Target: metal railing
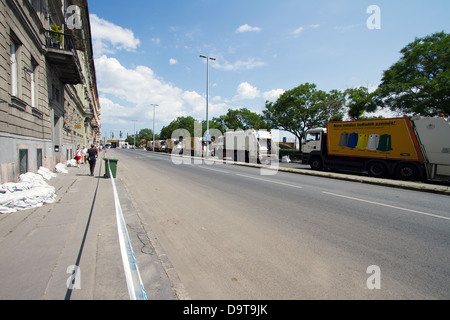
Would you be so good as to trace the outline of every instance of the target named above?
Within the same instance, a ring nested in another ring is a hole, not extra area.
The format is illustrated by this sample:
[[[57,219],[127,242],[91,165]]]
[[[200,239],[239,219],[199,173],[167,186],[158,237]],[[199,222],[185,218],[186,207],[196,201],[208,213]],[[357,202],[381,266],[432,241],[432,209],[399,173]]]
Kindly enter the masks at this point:
[[[45,30],[45,44],[47,48],[52,48],[64,50],[69,51],[75,50],[75,48],[72,35],[62,33],[49,30]]]

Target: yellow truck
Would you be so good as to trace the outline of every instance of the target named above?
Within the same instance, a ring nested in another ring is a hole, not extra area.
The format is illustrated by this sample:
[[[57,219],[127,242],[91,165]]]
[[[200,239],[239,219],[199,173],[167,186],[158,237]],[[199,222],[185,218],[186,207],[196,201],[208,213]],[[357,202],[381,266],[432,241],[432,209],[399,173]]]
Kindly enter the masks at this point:
[[[183,148],[182,147],[182,142],[178,139],[167,139],[166,142],[166,147],[167,145],[165,152],[170,153],[174,153],[178,154],[182,153]]]
[[[209,153],[209,156],[214,156],[214,142],[209,141],[207,142],[204,138],[200,137],[186,137],[182,142],[182,153],[185,155],[189,155],[199,157],[206,157],[207,149]],[[206,147],[209,146],[209,148]]]
[[[434,118],[428,117],[402,117],[395,118],[364,120],[329,122],[326,128],[311,129],[307,131],[305,142],[302,147],[302,163],[310,165],[312,169],[318,170],[327,169],[343,169],[363,171],[374,177],[394,176],[402,180],[416,180],[420,179],[446,181],[450,181],[450,122],[443,117]]]

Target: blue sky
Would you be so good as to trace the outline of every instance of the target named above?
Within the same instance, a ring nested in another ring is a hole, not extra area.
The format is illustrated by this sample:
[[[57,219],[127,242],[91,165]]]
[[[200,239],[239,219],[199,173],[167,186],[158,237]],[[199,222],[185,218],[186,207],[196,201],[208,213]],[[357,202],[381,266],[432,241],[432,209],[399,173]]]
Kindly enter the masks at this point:
[[[206,119],[206,60],[198,56],[203,55],[215,57],[209,64],[210,77],[209,118],[225,114],[227,110],[245,107],[255,112],[262,112],[266,100],[275,101],[281,93],[306,82],[315,83],[319,89],[329,91],[334,89],[343,90],[352,87],[367,86],[373,90],[379,85],[383,71],[399,60],[401,49],[416,38],[442,31],[449,32],[450,0],[410,1],[319,0],[315,1],[291,0],[170,0],[158,1],[130,0],[126,1],[106,0],[91,0],[89,5],[98,88],[100,97],[102,136],[110,137],[112,131],[117,139],[121,130],[125,136],[141,129],[153,127],[153,104],[157,104],[155,122],[155,133],[179,116],[192,116],[200,121]],[[380,10],[379,29],[368,29],[367,22],[375,12],[366,9],[375,4]]]

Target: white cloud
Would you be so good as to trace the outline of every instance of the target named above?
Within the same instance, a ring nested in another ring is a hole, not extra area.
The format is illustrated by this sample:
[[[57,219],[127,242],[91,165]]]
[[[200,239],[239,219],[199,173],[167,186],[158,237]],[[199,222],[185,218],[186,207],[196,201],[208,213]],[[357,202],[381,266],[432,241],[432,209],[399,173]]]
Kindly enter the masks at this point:
[[[271,101],[275,101],[286,91],[282,89],[274,89],[263,93],[263,96],[265,100]]]
[[[125,124],[129,121],[130,111],[129,109],[121,105],[116,103],[109,99],[105,97],[99,97],[99,101],[101,106],[101,124]]]
[[[247,82],[244,82],[238,85],[237,92],[238,94],[232,99],[234,100],[254,99],[260,97],[261,93],[258,89]]]
[[[233,63],[231,63],[223,59],[218,59],[214,63],[210,64],[213,68],[219,69],[227,71],[250,70],[257,67],[265,66],[265,63],[259,59],[254,58],[250,58],[246,60],[239,60]]]
[[[186,103],[190,106],[191,106],[194,111],[194,113],[200,112],[205,109],[206,105],[206,101],[201,95],[194,91],[186,91],[182,93],[181,97],[185,103]]]
[[[191,116],[202,121],[205,117],[206,98],[195,91],[184,91],[161,79],[149,68],[145,66],[138,66],[133,69],[128,69],[121,65],[117,59],[103,55],[95,60],[98,86],[101,98],[101,114],[103,124],[129,123],[134,119],[138,119],[142,123],[148,123],[144,127],[150,127],[153,120],[153,109],[149,104],[158,104],[156,121],[160,128],[167,125],[178,117],[183,116]],[[210,118],[223,114],[230,107],[225,103],[221,103],[216,99],[210,99],[209,108]],[[118,99],[122,101],[120,105],[112,101]]]
[[[291,33],[294,37],[298,37],[299,35],[305,31],[305,27],[301,26],[300,26]],[[307,29],[315,29],[320,27],[320,25],[318,24],[312,24],[307,27]]]
[[[300,27],[298,28],[291,33],[296,36],[300,35],[300,33],[305,29],[302,27]]]
[[[178,64],[178,61],[176,59],[170,58],[169,60],[169,64],[172,65]]]
[[[274,101],[278,99],[280,95],[284,93],[284,89],[275,89],[261,93],[258,89],[247,82],[244,82],[238,85],[237,91],[237,95],[233,97],[232,101],[245,100],[250,100],[258,98],[264,98],[265,100]]]
[[[241,25],[235,32],[237,33],[252,32],[260,32],[261,30],[261,28],[257,27],[251,27],[251,26],[247,24],[243,24],[245,25]]]
[[[131,30],[119,26],[100,18],[94,14],[90,14],[90,21],[92,33],[94,50],[95,55],[99,56],[106,53],[112,53],[116,50],[134,51],[140,44],[140,40],[136,38]]]

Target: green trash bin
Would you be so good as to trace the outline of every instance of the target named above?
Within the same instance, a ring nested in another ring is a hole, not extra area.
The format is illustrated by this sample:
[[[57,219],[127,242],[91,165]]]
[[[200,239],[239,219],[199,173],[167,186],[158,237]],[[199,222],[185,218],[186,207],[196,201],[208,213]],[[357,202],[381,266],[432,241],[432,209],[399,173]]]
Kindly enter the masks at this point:
[[[105,162],[105,173],[104,177],[106,178],[110,178],[110,176],[109,167],[110,167],[113,178],[116,178],[117,166],[117,164],[118,160],[116,159],[107,158],[103,158]]]

